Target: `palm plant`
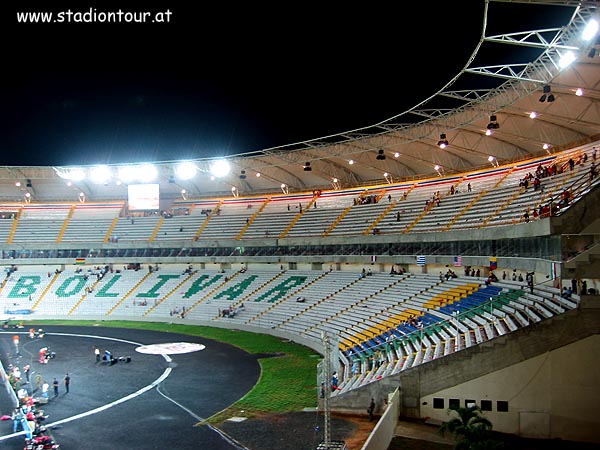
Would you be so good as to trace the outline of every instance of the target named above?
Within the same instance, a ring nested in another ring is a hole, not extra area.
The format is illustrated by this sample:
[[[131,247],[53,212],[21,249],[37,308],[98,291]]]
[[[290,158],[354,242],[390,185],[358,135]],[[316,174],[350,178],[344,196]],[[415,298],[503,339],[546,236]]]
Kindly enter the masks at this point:
[[[500,443],[492,439],[490,434],[493,426],[489,419],[483,416],[481,410],[477,405],[467,407],[458,407],[454,406],[449,408],[448,414],[456,413],[457,417],[453,417],[451,420],[442,424],[439,431],[443,435],[447,432],[453,435],[457,441],[454,450],[488,450],[500,448]]]

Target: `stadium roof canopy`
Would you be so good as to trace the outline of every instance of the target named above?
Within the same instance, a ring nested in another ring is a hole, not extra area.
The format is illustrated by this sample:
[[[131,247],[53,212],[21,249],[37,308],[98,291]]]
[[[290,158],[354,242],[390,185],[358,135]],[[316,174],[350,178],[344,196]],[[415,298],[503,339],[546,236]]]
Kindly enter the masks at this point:
[[[600,21],[597,1],[521,1],[497,0],[486,2],[480,41],[462,70],[439,91],[412,108],[377,124],[343,133],[225,158],[230,167],[229,175],[215,178],[210,173],[215,160],[201,159],[190,161],[197,172],[192,178],[184,181],[176,169],[179,161],[155,163],[161,198],[165,199],[231,196],[232,192],[244,195],[307,191],[381,184],[456,173],[510,163],[533,157],[551,154],[565,148],[597,140],[600,136],[600,53],[598,33],[588,40],[589,24]],[[7,202],[23,202],[28,192],[27,200],[35,202],[76,201],[82,196],[87,201],[126,200],[128,184],[136,181],[119,180],[119,171],[132,166],[111,166],[100,169],[95,182],[90,179],[91,167],[5,167],[0,167],[0,200]],[[517,3],[564,9],[564,24],[558,27],[489,35],[487,26],[494,21],[493,8],[496,3],[509,8]],[[482,65],[496,56],[503,62]],[[141,169],[141,175],[149,175],[150,168]]]

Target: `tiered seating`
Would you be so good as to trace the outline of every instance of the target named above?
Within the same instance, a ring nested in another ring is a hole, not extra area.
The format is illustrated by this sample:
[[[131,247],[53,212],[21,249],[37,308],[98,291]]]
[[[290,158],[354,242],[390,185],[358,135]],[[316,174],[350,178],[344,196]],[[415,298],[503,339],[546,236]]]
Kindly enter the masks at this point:
[[[0,242],[5,243],[7,242],[11,232],[14,223],[14,219],[0,219]]]
[[[274,279],[259,290],[248,296],[243,301],[244,307],[238,311],[233,318],[226,318],[234,321],[245,322],[251,317],[261,321],[261,315],[271,309],[277,304],[290,303],[298,303],[296,300],[303,297],[308,286],[326,274],[313,271],[295,271],[289,271]],[[239,302],[234,305],[239,308],[241,302]]]
[[[256,210],[265,200],[252,200],[246,199],[243,201],[238,201],[232,200],[223,202],[219,208],[216,214],[212,214],[210,219],[201,233],[199,239],[234,239],[242,230]]]
[[[182,239],[186,240],[194,239],[198,231],[206,219],[206,216],[195,214],[197,215],[188,215],[174,216],[169,218],[165,218],[162,224],[154,237],[154,241],[178,240]]]
[[[151,215],[153,216],[141,217],[120,217],[112,231],[112,237],[119,241],[148,241],[152,236],[162,217],[157,215]]]
[[[52,243],[56,242],[65,221],[68,217],[73,206],[69,204],[59,204],[57,205],[28,205],[23,207],[16,230],[12,238],[12,243],[35,242],[46,243],[50,242]]]
[[[257,215],[252,223],[248,227],[243,236],[244,239],[272,237],[279,237],[289,226],[299,213],[299,207],[302,203],[304,209],[313,196],[305,195],[300,196],[273,196],[265,206],[261,213]]]
[[[71,315],[78,316],[103,316],[110,312],[112,308],[122,301],[130,305],[126,300],[139,283],[148,275],[148,272],[143,270],[124,270],[122,271],[117,271],[107,274],[93,286],[93,291],[84,298],[80,303],[76,304],[70,312]]]
[[[191,320],[195,319],[206,320],[218,319],[220,313],[230,307],[235,307],[241,303],[245,304],[252,295],[265,286],[274,286],[279,280],[283,273],[278,271],[247,271],[249,272],[233,274],[227,277],[228,281],[220,284],[218,287],[210,291],[210,295],[200,298],[197,303],[193,304],[186,313],[186,317]]]
[[[150,308],[146,314],[146,316],[163,318],[177,316],[193,307],[197,302],[201,302],[205,296],[223,284],[226,278],[228,279],[232,277],[232,272],[227,272],[205,271],[196,271],[188,275],[183,284],[181,285],[168,296],[160,299],[155,307]],[[213,313],[217,314],[216,309]]]
[[[105,239],[114,219],[118,217],[124,205],[121,203],[110,203],[106,204],[84,204],[75,206],[62,236],[61,242],[68,242],[101,241]]]
[[[107,314],[116,317],[127,316],[142,317],[153,307],[169,295],[185,281],[189,278],[188,274],[183,273],[179,270],[163,269],[150,273],[142,279],[135,289],[125,300],[115,305]]]
[[[37,270],[33,269],[21,270],[12,273],[5,281],[0,296],[0,308],[5,313],[21,310],[31,310],[39,299],[48,285],[53,281],[55,273],[55,268],[42,267]]]
[[[0,304],[5,311],[34,309],[34,314],[49,316],[98,317],[149,317],[166,320],[175,316],[193,320],[237,323],[284,331],[319,343],[323,330],[338,338],[345,374],[340,386],[342,392],[375,381],[380,378],[481,343],[575,308],[579,299],[575,294],[570,300],[562,298],[558,289],[544,284],[537,285],[533,292],[524,291],[521,283],[505,280],[486,286],[482,278],[462,277],[441,281],[438,276],[423,274],[394,275],[377,273],[363,277],[353,272],[331,271],[253,271],[239,272],[193,271],[190,267],[174,266],[156,271],[128,270],[98,276],[93,269],[65,270],[60,273],[25,270],[11,273],[0,293]],[[236,312],[235,316],[224,317],[221,312],[231,308]]]
[[[289,297],[284,301],[276,304],[271,308],[252,318],[248,319],[248,314],[244,315],[245,323],[247,324],[272,328],[278,327],[288,320],[300,314],[314,305],[354,283],[358,278],[357,274],[350,272],[330,272],[316,278],[314,282],[306,285],[297,295],[293,295]],[[298,297],[301,297],[301,301],[297,301]]]
[[[97,272],[77,272],[70,270],[63,270],[58,276],[54,277],[50,289],[40,299],[35,308],[36,313],[59,316],[66,316],[82,297],[87,294],[87,289],[95,285],[98,280]]]
[[[341,214],[351,205],[355,196],[349,193],[344,195],[333,193],[331,194],[323,194],[314,200],[313,207],[304,209],[302,214],[298,220],[290,230],[286,237],[294,237],[316,235],[323,235],[337,218]],[[298,213],[298,208],[293,210]]]
[[[351,360],[352,368],[346,370],[350,378],[341,385],[343,391],[374,381],[384,376],[485,341],[558,314],[576,306],[576,298],[570,301],[560,298],[552,288],[539,289],[535,295],[507,287],[510,283],[496,283],[492,286],[483,286],[473,291],[472,283],[464,284],[463,279],[445,281],[438,286],[436,296],[422,306],[420,313],[403,324],[345,350],[345,356]],[[441,299],[439,306],[435,307],[436,299]],[[464,293],[457,296],[461,288],[465,288]],[[430,288],[431,293],[437,288]],[[446,295],[453,291],[454,295]]]

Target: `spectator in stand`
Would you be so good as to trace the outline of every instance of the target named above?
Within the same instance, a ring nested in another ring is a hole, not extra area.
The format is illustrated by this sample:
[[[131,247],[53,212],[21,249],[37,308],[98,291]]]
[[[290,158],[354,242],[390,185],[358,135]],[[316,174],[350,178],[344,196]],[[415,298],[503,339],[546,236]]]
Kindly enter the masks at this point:
[[[598,174],[597,169],[597,168],[595,164],[596,163],[592,163],[589,172],[589,176],[591,182]]]

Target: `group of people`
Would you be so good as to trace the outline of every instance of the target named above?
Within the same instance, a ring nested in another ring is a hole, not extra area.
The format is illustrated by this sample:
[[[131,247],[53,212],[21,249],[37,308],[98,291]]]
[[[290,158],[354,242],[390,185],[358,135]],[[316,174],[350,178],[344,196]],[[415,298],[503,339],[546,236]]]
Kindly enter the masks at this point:
[[[239,314],[240,310],[243,310],[245,307],[243,303],[242,302],[239,306],[234,308],[232,304],[229,307],[219,311],[219,316],[222,317],[232,318]]]

